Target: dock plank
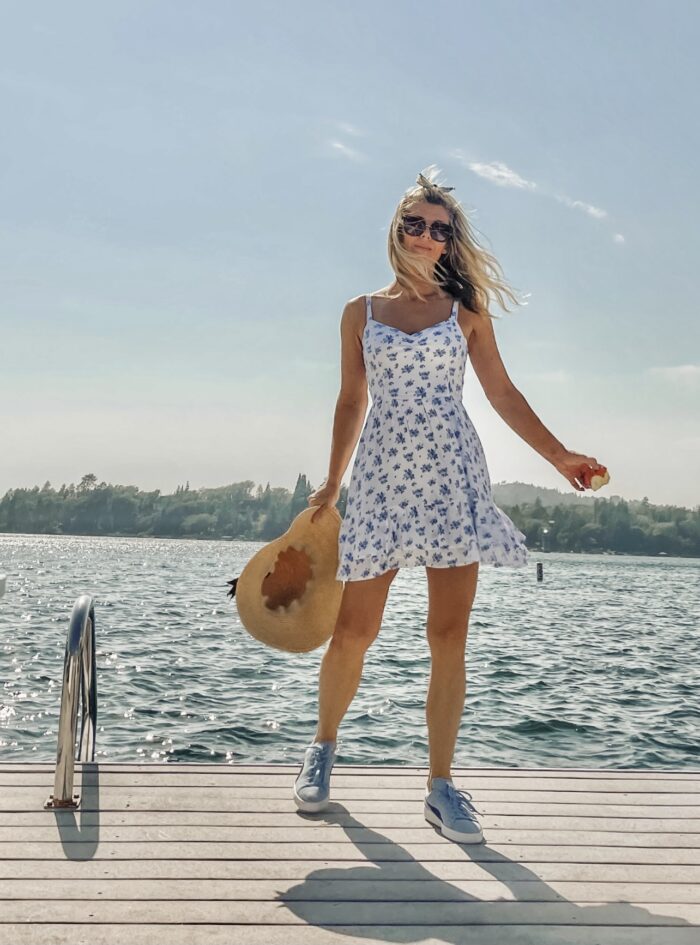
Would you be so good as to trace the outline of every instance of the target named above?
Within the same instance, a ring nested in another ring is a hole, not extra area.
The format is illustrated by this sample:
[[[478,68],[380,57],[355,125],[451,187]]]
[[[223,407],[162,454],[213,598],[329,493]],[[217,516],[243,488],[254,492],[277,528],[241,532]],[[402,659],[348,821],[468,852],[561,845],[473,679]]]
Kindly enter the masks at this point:
[[[0,878],[51,878],[52,883],[61,879],[111,879],[123,881],[133,879],[200,879],[215,880],[262,879],[297,880],[339,876],[355,881],[366,880],[377,883],[393,880],[409,881],[440,880],[450,883],[471,880],[495,879],[509,884],[523,880],[538,882],[563,881],[585,882],[604,881],[611,882],[686,883],[689,889],[700,883],[700,865],[599,863],[530,860],[525,863],[504,858],[481,862],[470,858],[431,860],[428,865],[419,860],[371,861],[356,866],[343,859],[258,859],[234,858],[213,860],[177,859],[108,860],[93,858],[71,860],[13,859],[0,860]]]
[[[195,843],[205,847],[229,844],[257,844],[264,846],[284,843],[295,845],[306,843],[321,844],[350,841],[358,845],[380,845],[388,842],[401,845],[428,844],[435,842],[436,829],[426,822],[410,827],[384,827],[377,831],[358,822],[341,825],[313,822],[300,825],[298,821],[295,825],[269,826],[227,826],[181,827],[169,825],[100,828],[98,835],[96,828],[67,828],[60,837],[50,825],[38,829],[41,836],[27,836],[33,828],[18,828],[16,836],[6,832],[0,839],[0,854],[22,844],[44,846],[51,842],[84,844],[99,840],[101,846],[115,847],[118,843],[160,845],[166,843]],[[557,830],[550,826],[546,818],[540,818],[541,824],[535,829],[496,826],[482,819],[484,832],[496,842],[520,845],[593,845],[602,847],[685,848],[695,850],[700,857],[700,833],[641,832],[637,830]]]
[[[0,927],[0,945],[125,945],[162,945],[166,941],[171,945],[298,945],[414,945],[525,945],[698,945],[697,927],[667,927],[609,926],[534,925],[526,926],[502,925],[477,926],[471,925],[399,926],[393,925],[320,927],[316,926],[195,924],[128,924],[92,925],[36,923],[28,925],[10,923]]]
[[[117,884],[101,877],[76,884],[73,880],[52,880],[49,889],[41,878],[2,880],[2,894],[5,899],[49,900],[96,899],[185,901],[190,900],[272,900],[279,899],[320,901],[433,902],[460,901],[529,901],[536,902],[569,900],[581,903],[617,902],[700,903],[700,886],[688,887],[687,882],[661,883],[591,881],[587,882],[519,880],[501,881],[484,877],[446,883],[436,877],[421,880],[343,879],[307,879],[293,886],[280,879],[229,880],[155,879],[125,880]]]
[[[99,768],[100,785],[112,787],[146,787],[150,790],[159,786],[172,789],[217,788],[255,790],[257,786],[254,774],[179,772],[167,772],[148,774],[125,771],[104,772]],[[669,794],[681,794],[700,789],[700,780],[680,779],[658,776],[654,778],[640,778],[631,775],[627,778],[581,777],[574,774],[546,778],[546,792],[609,792]],[[370,787],[374,792],[389,791],[393,797],[410,795],[424,788],[427,775],[419,776],[354,774],[333,766],[333,785],[336,791],[361,791]],[[453,780],[460,786],[466,786],[471,791],[497,791],[538,792],[544,787],[542,779],[535,777],[513,779],[506,775],[484,775],[473,771],[460,776],[453,774]],[[47,783],[45,773],[36,773],[36,780],[30,780],[22,772],[3,773],[0,767],[0,786],[3,790]],[[298,766],[286,772],[265,774],[265,788],[287,790],[299,770]]]
[[[593,778],[608,777],[627,777],[631,774],[638,779],[649,778],[700,779],[700,769],[635,769],[613,768],[598,769],[569,767],[531,768],[453,766],[452,771],[455,778],[472,772],[484,776],[530,777],[547,778],[574,775]],[[104,773],[130,771],[140,774],[153,773],[157,774],[210,773],[259,774],[262,767],[269,774],[289,773],[299,768],[299,763],[275,764],[257,764],[186,762],[120,762],[112,761],[86,762],[76,761],[76,769],[94,767],[99,764],[99,769]],[[354,775],[369,774],[385,777],[389,775],[412,776],[417,773],[427,773],[428,767],[424,765],[347,765],[337,762],[333,768]],[[15,772],[54,772],[54,762],[6,762],[0,762],[0,774]]]
[[[293,776],[285,786],[248,785],[240,786],[211,786],[186,789],[181,786],[132,787],[128,785],[113,786],[91,781],[84,787],[79,781],[74,784],[74,793],[82,793],[83,808],[88,811],[99,790],[99,809],[182,810],[235,810],[241,802],[257,804],[261,801],[282,799],[289,809]],[[560,804],[575,805],[623,804],[640,803],[647,806],[656,805],[694,807],[700,815],[700,792],[668,793],[621,791],[551,792],[543,789],[513,790],[474,788],[470,790],[477,805],[481,801],[502,802],[523,802],[534,801],[554,807]],[[333,784],[330,796],[335,803],[354,807],[372,801],[381,802],[388,811],[398,802],[422,803],[425,786],[419,784],[412,788],[376,788],[371,786],[345,787]],[[34,784],[24,787],[17,785],[2,788],[0,796],[0,811],[36,810],[36,799],[52,792],[54,784],[47,782],[44,787]]]
[[[385,902],[281,899],[274,897],[269,901],[249,900],[129,900],[129,921],[142,924],[150,921],[163,924],[174,924],[184,921],[220,924],[273,925],[399,925],[432,926],[438,924],[449,926],[498,924],[503,925],[561,924],[595,926],[628,925],[664,927],[682,923],[700,925],[700,905],[680,903],[580,903],[572,901],[506,902],[485,902],[474,900],[457,902],[389,901]],[[83,905],[81,919],[84,924],[102,924],[124,921],[124,900],[95,899],[84,905],[78,900],[51,900],[52,922],[75,921],[76,909]],[[37,900],[3,900],[2,905],[2,921],[8,923],[36,922],[46,918],[46,901],[42,898]]]

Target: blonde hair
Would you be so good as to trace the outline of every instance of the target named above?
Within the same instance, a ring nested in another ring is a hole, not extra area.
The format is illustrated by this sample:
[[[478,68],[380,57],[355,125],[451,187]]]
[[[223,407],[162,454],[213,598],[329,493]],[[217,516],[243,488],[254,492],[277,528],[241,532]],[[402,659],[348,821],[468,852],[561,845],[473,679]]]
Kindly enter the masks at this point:
[[[489,306],[492,294],[504,310],[509,311],[504,300],[504,295],[516,304],[528,304],[519,300],[505,280],[497,259],[480,245],[469,221],[458,200],[449,193],[455,188],[440,186],[436,180],[437,168],[432,164],[424,173],[419,173],[415,185],[406,191],[399,202],[390,225],[388,239],[388,255],[398,283],[422,301],[426,300],[417,287],[417,281],[432,280],[436,286],[441,286],[452,297],[458,299],[470,310],[491,317]],[[445,253],[437,263],[409,251],[402,244],[402,217],[415,204],[422,201],[440,205],[448,209],[453,235],[447,240]]]

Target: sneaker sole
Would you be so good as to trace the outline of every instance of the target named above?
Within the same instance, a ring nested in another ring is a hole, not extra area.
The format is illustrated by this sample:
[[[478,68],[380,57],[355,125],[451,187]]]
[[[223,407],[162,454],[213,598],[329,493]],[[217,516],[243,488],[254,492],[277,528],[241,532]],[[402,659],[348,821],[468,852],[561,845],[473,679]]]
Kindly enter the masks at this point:
[[[446,838],[463,843],[479,843],[483,842],[483,833],[480,827],[479,833],[460,834],[448,827],[444,826],[438,815],[434,813],[430,806],[424,801],[424,811],[425,819],[431,823],[439,827],[441,832]]]
[[[308,812],[318,812],[327,808],[330,802],[330,798],[321,801],[313,802],[304,800],[297,794],[295,785],[293,791],[293,795],[296,806],[301,810]]]

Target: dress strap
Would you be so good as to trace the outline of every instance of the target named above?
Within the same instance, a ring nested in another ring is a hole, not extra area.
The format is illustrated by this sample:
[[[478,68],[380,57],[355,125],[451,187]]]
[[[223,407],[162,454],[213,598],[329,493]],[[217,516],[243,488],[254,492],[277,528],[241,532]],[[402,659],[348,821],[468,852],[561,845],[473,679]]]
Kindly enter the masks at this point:
[[[456,319],[458,315],[458,313],[459,299],[455,299],[453,303],[451,313],[451,317],[455,318]]]
[[[370,294],[365,296],[366,304],[366,322],[373,318],[371,304],[371,298]]]

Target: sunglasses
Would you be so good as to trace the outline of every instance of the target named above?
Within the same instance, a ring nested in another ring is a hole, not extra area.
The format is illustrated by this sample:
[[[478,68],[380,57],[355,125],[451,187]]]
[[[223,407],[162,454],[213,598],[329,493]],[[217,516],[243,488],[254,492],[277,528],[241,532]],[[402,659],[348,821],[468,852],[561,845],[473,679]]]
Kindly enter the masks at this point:
[[[427,225],[427,221],[423,217],[416,215],[406,215],[402,217],[402,223],[405,233],[411,236],[419,236],[423,234]],[[430,226],[430,235],[433,240],[439,242],[445,242],[454,234],[451,226],[441,221],[434,221]]]

